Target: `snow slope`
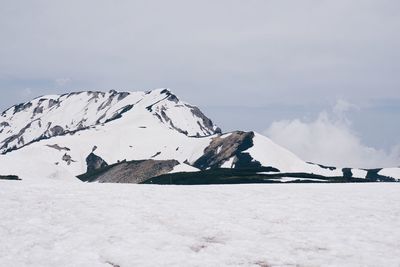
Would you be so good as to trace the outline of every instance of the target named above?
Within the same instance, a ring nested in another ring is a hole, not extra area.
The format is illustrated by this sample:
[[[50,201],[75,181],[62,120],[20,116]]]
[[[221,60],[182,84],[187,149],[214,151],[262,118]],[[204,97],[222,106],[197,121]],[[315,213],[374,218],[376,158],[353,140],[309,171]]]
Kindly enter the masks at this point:
[[[400,263],[400,231],[398,225],[400,218],[400,184],[328,184],[205,186],[160,186],[142,185],[92,184],[57,182],[37,183],[0,181],[0,266],[91,266],[95,267],[130,266],[317,266],[372,266],[398,267]]]
[[[301,172],[319,174],[327,176],[341,176],[343,172],[339,169],[331,170],[322,168],[317,165],[310,164],[303,161],[291,152],[284,148],[276,144],[266,137],[256,133],[254,140],[253,138],[254,145],[246,151],[254,158],[261,162],[263,166],[272,166],[279,169],[282,172]]]
[[[381,170],[380,169],[379,174],[390,177],[397,179],[400,181],[400,168],[385,168]]]

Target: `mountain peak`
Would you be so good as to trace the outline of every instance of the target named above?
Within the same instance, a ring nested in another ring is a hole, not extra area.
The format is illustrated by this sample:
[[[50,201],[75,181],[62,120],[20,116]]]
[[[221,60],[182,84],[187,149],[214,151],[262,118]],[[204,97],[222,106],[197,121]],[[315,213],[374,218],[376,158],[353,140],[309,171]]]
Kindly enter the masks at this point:
[[[123,118],[128,112],[143,117],[149,113],[153,115],[149,120],[155,120],[169,128],[186,135],[201,137],[221,132],[217,126],[196,107],[181,101],[168,89],[163,88],[145,92],[119,92],[113,89],[107,92],[91,91],[74,92],[58,95],[47,95],[38,97],[28,102],[16,105],[3,112],[0,118],[0,153],[6,153],[40,140],[73,133],[95,127],[99,127],[110,122]]]

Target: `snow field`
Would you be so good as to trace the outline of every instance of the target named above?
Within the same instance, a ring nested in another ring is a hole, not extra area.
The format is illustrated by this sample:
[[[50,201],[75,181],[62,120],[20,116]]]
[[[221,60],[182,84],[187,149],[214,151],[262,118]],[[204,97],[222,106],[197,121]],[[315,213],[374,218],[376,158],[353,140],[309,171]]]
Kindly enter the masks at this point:
[[[399,266],[400,262],[400,185],[391,183],[357,184],[305,184],[210,186],[169,186],[102,184],[87,184],[50,181],[46,183],[0,181],[0,266],[169,266]]]

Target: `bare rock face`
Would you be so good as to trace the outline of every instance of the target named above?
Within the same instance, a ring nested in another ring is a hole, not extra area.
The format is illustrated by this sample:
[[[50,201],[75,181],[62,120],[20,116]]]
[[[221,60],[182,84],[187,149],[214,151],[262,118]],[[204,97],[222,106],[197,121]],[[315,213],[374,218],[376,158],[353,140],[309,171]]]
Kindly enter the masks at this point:
[[[225,137],[215,137],[210,144],[204,151],[203,156],[198,159],[193,165],[195,167],[203,170],[210,168],[220,168],[225,162],[234,157],[235,168],[246,168],[261,167],[261,163],[254,161],[248,153],[244,153],[242,152],[253,146],[254,132],[246,132],[238,131],[236,132],[232,132],[229,136]]]
[[[14,175],[0,175],[0,180],[15,180],[13,181],[21,180],[18,176]]]
[[[173,168],[179,164],[179,162],[175,160],[142,160],[138,161],[121,162],[111,165],[97,170],[91,173],[86,173],[77,177],[83,181],[91,182],[110,183],[134,183],[136,184],[141,183],[151,178],[166,174],[173,170]]]
[[[218,134],[222,133],[222,130],[218,127],[215,128],[215,127],[212,121],[207,117],[204,114],[198,107],[186,104],[187,107],[189,107],[193,115],[201,119],[203,123],[198,122],[199,127],[201,128],[203,132],[206,132],[211,135],[212,134]]]
[[[68,164],[66,165],[70,165],[72,162],[76,162],[76,161],[72,159],[71,155],[70,155],[66,153],[62,156],[62,160],[66,162]]]
[[[71,150],[67,147],[62,147],[57,144],[53,144],[55,145],[45,145],[48,147],[55,149],[59,151],[69,151]]]
[[[93,153],[90,153],[86,159],[87,167],[87,173],[89,173],[97,170],[108,166],[107,162],[100,157],[96,155],[92,152]],[[95,150],[94,148],[93,150]]]
[[[55,126],[50,129],[51,135],[52,136],[57,136],[62,135],[64,134],[64,130],[63,127],[62,127],[58,125]]]

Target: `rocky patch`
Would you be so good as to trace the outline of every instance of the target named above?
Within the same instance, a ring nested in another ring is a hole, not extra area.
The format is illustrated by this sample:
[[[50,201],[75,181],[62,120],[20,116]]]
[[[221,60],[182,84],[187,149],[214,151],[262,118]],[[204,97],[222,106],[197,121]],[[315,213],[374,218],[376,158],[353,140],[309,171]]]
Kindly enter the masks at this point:
[[[10,127],[10,124],[7,122],[1,122],[0,125],[0,127],[5,127],[3,128],[7,127]]]
[[[19,134],[12,135],[4,140],[3,141],[1,144],[0,151],[2,155],[14,149],[16,146],[15,144],[11,144],[16,140],[17,140],[17,143],[23,145],[24,143],[23,134],[31,127],[32,123],[29,123],[21,129],[18,133]],[[2,151],[3,149],[3,152],[1,152]]]
[[[71,150],[67,147],[62,147],[57,144],[53,144],[55,145],[45,145],[48,147],[55,149],[59,151],[69,151]]]
[[[65,132],[64,128],[58,125],[55,126],[51,128],[50,129],[51,136],[59,136],[64,134]]]
[[[382,169],[383,168],[380,168],[376,169],[370,169],[366,170],[367,172],[366,179],[373,180],[379,182],[393,182],[397,180],[393,178],[381,175],[379,173]]]
[[[141,183],[153,177],[159,176],[163,174],[166,174],[173,170],[173,168],[179,164],[179,162],[175,160],[140,160],[138,161],[134,161],[122,162],[111,165],[91,172],[78,176],[79,179],[86,182],[114,183]]]
[[[153,158],[154,158],[160,155],[161,153],[162,152],[158,152],[156,153],[152,156],[150,157]]]
[[[246,132],[238,131],[232,133],[228,136],[224,137],[219,136],[214,138],[208,147],[204,151],[204,155],[194,162],[193,166],[202,170],[210,168],[219,168],[228,160],[233,157],[235,158],[234,162],[235,168],[248,168],[261,167],[261,163],[254,161],[248,153],[241,153],[244,151],[253,146],[253,142],[254,132]]]
[[[122,115],[132,109],[134,105],[128,105],[124,107],[113,114],[111,118],[105,121],[105,123],[121,118],[122,118]]]
[[[332,171],[337,169],[336,167],[321,165],[323,164],[318,164],[311,162],[307,162],[308,164],[315,165],[319,166],[320,168],[327,169]]]
[[[100,157],[96,155],[92,152],[93,153],[90,153],[86,159],[87,169],[87,173],[89,173],[108,166],[108,163]],[[95,150],[94,148],[93,150]]]
[[[66,162],[68,164],[66,165],[70,165],[72,162],[76,162],[76,161],[72,159],[72,158],[69,154],[65,153],[62,158],[62,160]]]
[[[18,176],[14,175],[0,175],[0,180],[12,180],[16,181],[17,180],[21,180]]]
[[[33,111],[33,113],[32,118],[39,114],[42,114],[44,110],[43,106],[41,106],[41,102]]]
[[[30,102],[26,103],[22,103],[14,106],[13,116],[14,115],[17,113],[27,109],[31,107],[32,107],[33,104]]]
[[[203,132],[204,134],[209,135],[215,134],[219,134],[222,132],[220,128],[217,127],[214,131],[214,125],[212,121],[212,120],[205,116],[203,112],[197,107],[186,104],[185,106],[190,108],[191,113],[192,111],[193,116],[201,119],[202,121],[202,125],[199,121],[198,124]]]

